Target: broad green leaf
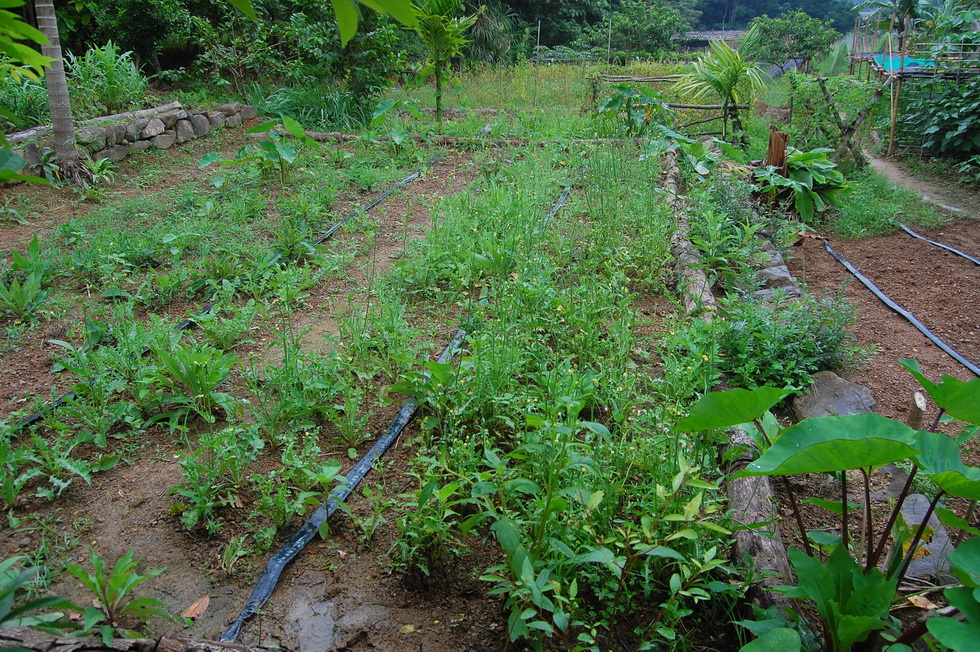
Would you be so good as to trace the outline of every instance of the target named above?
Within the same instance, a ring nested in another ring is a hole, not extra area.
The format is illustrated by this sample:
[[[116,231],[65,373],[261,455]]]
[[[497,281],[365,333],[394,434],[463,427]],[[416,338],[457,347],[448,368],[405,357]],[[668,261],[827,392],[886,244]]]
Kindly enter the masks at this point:
[[[980,469],[966,466],[961,459],[957,442],[944,434],[920,431],[917,438],[917,446],[921,452],[915,456],[916,462],[920,468],[920,473],[928,477],[945,492],[951,495],[972,500],[980,500]]]
[[[937,506],[935,513],[942,524],[950,528],[962,530],[974,536],[980,536],[980,529],[973,527],[970,523],[956,515],[955,512],[945,508]]]
[[[956,607],[966,618],[965,622],[949,617],[941,617],[931,618],[926,624],[927,629],[938,641],[951,650],[971,650],[980,638],[980,606],[977,599],[977,593],[980,589],[972,589],[964,587],[953,588],[948,590],[944,593],[950,605]]]
[[[710,392],[703,397],[692,407],[690,415],[677,424],[676,429],[682,432],[690,432],[723,428],[752,421],[760,417],[782,399],[797,391],[791,388],[777,388],[764,386],[755,390],[735,389],[723,392]]]
[[[786,430],[766,452],[734,477],[761,475],[786,475],[802,473],[833,472],[861,468],[875,468],[911,457],[917,453],[915,431],[903,423],[870,413],[853,415],[820,417],[808,419]]]
[[[274,119],[269,120],[254,126],[245,132],[250,134],[254,133],[265,133],[271,131],[276,127],[280,120]]]
[[[980,538],[970,538],[959,544],[947,559],[953,572],[967,587],[974,588],[980,587]]]
[[[252,19],[256,19],[256,14],[253,6],[251,0],[229,0],[230,4],[243,14]]]
[[[345,46],[355,34],[358,26],[359,18],[359,10],[356,3],[352,0],[331,0],[340,34],[341,40],[341,45]]]
[[[801,639],[797,631],[789,628],[780,628],[772,630],[760,637],[748,643],[740,648],[740,652],[797,652],[801,649],[802,643]]]
[[[520,530],[512,519],[504,517],[499,519],[492,524],[490,529],[494,532],[498,541],[506,552],[512,556],[514,555],[520,544],[521,538]]]
[[[216,152],[211,152],[204,155],[200,160],[198,165],[198,169],[202,169],[220,160],[224,157],[220,153]]]
[[[936,404],[948,414],[958,419],[975,424],[980,424],[980,378],[975,377],[966,382],[947,375],[942,375],[940,383],[933,383],[922,374],[917,361],[913,359],[903,359],[899,362],[916,378]]]
[[[370,126],[374,127],[382,124],[387,113],[396,103],[396,100],[390,98],[377,104],[372,115]]]
[[[801,502],[814,505],[830,511],[836,515],[841,516],[843,511],[840,501],[832,501],[815,498],[810,498],[801,501]],[[863,505],[848,500],[848,510],[856,510],[864,507]]]

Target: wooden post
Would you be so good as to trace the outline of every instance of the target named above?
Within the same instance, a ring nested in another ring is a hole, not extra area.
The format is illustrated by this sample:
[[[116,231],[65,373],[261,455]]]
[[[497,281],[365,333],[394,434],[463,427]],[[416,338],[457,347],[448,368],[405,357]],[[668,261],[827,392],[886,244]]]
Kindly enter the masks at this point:
[[[779,130],[773,125],[770,126],[768,148],[763,162],[763,166],[773,166],[779,169],[781,175],[785,177],[787,173],[786,151],[788,138],[788,134]]]
[[[891,109],[891,118],[889,144],[887,154],[888,156],[892,156],[894,152],[894,148],[896,132],[898,111],[903,79],[899,76],[893,86]]]
[[[860,17],[859,16],[855,18],[854,32],[852,39],[851,55],[850,60],[849,74],[854,75],[855,59],[859,55],[858,46]]]
[[[925,411],[927,407],[927,403],[924,394],[916,390],[913,394],[906,421],[906,424],[913,429],[917,430],[921,430],[923,425]]]

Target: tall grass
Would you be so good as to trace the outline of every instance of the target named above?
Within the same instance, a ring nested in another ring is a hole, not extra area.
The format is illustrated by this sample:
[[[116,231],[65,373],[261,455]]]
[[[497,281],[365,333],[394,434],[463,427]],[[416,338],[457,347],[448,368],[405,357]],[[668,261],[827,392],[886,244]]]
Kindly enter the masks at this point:
[[[306,127],[312,129],[335,129],[347,131],[354,131],[363,128],[367,122],[372,108],[352,94],[330,84],[322,83],[302,87],[282,88],[272,88],[259,84],[253,84],[247,91],[247,101],[256,107],[261,115],[275,115],[284,114],[294,118]]]
[[[148,83],[138,70],[132,57],[132,52],[121,52],[118,46],[111,41],[101,48],[91,48],[79,57],[69,52],[66,56],[66,65],[72,96],[73,108],[78,117],[96,116],[104,112],[114,113],[137,106],[148,89]]]

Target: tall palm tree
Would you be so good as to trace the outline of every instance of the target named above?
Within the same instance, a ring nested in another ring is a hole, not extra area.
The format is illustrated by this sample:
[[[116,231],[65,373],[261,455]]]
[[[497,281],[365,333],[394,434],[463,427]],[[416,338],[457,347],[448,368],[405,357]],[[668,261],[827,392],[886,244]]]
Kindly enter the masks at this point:
[[[693,99],[697,100],[711,94],[718,96],[722,105],[723,135],[726,139],[728,135],[728,125],[730,121],[735,132],[744,132],[738,111],[739,104],[748,102],[752,95],[760,91],[765,87],[764,74],[755,64],[751,64],[742,58],[741,54],[722,41],[710,42],[711,52],[708,56],[701,57],[693,65],[693,71],[681,76],[677,83],[677,90],[692,94]]]
[[[52,0],[36,0],[35,5],[39,29],[50,42],[41,46],[43,55],[52,59],[47,68],[45,74],[53,126],[55,153],[63,175],[69,179],[77,177],[81,166],[75,142],[74,125],[62,55],[55,11]]]
[[[452,58],[461,55],[468,41],[465,37],[466,32],[473,26],[483,9],[483,6],[473,15],[461,17],[455,16],[462,6],[462,0],[413,0],[413,7],[417,22],[413,28],[427,50],[426,69],[434,75],[436,88],[435,98],[438,129],[442,131],[442,88],[449,75],[449,63]]]

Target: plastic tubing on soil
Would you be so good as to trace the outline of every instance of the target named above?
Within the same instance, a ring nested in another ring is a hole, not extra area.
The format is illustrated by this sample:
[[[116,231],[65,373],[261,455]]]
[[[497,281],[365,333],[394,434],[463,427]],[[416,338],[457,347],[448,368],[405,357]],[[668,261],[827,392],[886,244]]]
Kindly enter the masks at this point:
[[[338,230],[361,213],[368,211],[375,207],[394,192],[420,176],[422,171],[418,170],[400,181],[372,200],[369,204],[328,228],[323,234],[313,241],[314,246],[320,244],[329,238]],[[15,432],[41,421],[47,413],[62,406],[65,402],[76,398],[76,392],[71,391],[49,403],[19,422],[12,428]],[[174,331],[186,330],[195,323],[195,318],[206,316],[212,311],[217,303],[211,302],[175,326]],[[140,356],[146,355],[151,350],[148,346],[141,352]]]
[[[908,321],[932,342],[951,357],[965,367],[975,375],[980,376],[980,367],[964,357],[947,344],[924,325],[911,313],[897,304],[880,290],[875,284],[862,274],[849,262],[834,251],[825,238],[824,243],[825,249],[853,275],[884,303]]]
[[[945,244],[932,240],[921,235],[912,230],[902,223],[895,223],[904,231],[911,236],[951,252],[972,262],[975,264],[980,265],[980,260]]]
[[[261,610],[270,598],[284,569],[317,534],[321,525],[329,519],[337,510],[339,502],[346,500],[379,458],[385,454],[408,424],[418,409],[418,404],[412,400],[404,403],[398,414],[389,425],[385,432],[359,461],[345,474],[346,484],[337,487],[331,492],[326,505],[321,504],[307,521],[289,540],[286,544],[271,557],[241,613],[217,641],[234,643],[246,621]],[[459,329],[438,358],[438,363],[444,363],[452,359],[459,350],[466,335],[465,329]],[[547,226],[563,205],[570,193],[571,186],[567,186],[546,216],[542,228]],[[484,296],[480,301],[486,304],[488,297]]]

